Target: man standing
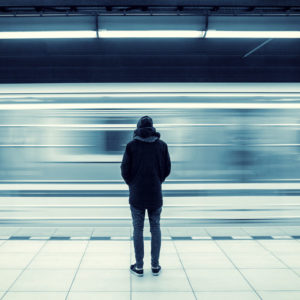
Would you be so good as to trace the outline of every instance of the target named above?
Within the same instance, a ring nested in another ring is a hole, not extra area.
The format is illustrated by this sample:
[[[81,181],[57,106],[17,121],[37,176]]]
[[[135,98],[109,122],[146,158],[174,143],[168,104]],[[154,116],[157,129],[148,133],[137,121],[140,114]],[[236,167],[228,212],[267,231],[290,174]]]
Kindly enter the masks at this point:
[[[159,275],[161,270],[159,263],[159,257],[161,245],[160,217],[163,203],[161,185],[170,173],[171,165],[167,144],[160,139],[160,133],[154,128],[152,118],[145,116],[138,121],[136,130],[134,131],[133,140],[128,143],[122,160],[121,169],[122,176],[129,188],[129,200],[134,230],[133,236],[135,253],[136,263],[130,266],[130,271],[137,276],[143,276],[144,243],[143,238],[143,233],[145,214],[147,209],[150,224],[151,240],[151,266],[153,275]]]

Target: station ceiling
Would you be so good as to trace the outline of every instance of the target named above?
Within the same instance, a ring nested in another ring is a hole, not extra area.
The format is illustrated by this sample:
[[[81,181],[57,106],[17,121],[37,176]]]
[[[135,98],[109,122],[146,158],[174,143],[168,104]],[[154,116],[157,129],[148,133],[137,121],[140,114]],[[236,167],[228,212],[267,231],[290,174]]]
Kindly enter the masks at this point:
[[[250,54],[248,53],[266,41],[266,39],[246,39],[241,39],[36,39],[0,40],[0,83],[81,82],[300,82],[300,39],[273,39],[257,50]],[[273,0],[247,0],[243,1],[225,0],[193,1],[158,0],[144,1],[72,0],[0,0],[0,17],[15,17],[20,15],[37,14],[41,15],[96,14],[102,15],[121,14],[145,15],[154,14],[160,15],[173,14],[210,16],[217,15],[258,15],[268,17],[268,15],[285,15],[300,16],[300,1],[296,0],[277,1]]]
[[[76,13],[85,12],[112,13],[160,13],[173,12],[183,14],[233,14],[262,14],[273,13],[296,14],[300,12],[300,4],[298,0],[208,0],[112,0],[24,0],[0,0],[0,11],[8,13],[11,12],[31,12],[33,11],[46,13],[63,12]]]

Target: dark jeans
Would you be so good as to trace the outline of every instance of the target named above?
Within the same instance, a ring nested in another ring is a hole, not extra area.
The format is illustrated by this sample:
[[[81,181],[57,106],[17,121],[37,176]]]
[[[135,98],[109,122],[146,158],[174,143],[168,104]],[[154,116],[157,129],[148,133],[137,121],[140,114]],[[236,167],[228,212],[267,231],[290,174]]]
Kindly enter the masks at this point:
[[[143,268],[144,251],[143,228],[144,230],[145,209],[138,209],[130,205],[132,217],[134,230],[133,237],[135,253],[136,263],[137,268]],[[151,263],[152,267],[157,267],[159,264],[159,259],[161,244],[160,216],[161,215],[162,207],[152,210],[147,209],[149,218],[151,237]]]

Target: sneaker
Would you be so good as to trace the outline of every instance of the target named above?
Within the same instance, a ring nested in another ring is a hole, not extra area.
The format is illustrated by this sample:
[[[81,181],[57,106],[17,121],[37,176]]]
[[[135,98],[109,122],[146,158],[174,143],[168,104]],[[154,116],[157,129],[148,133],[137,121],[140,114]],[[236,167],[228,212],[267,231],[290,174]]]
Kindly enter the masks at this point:
[[[158,276],[161,272],[161,266],[157,266],[159,267],[152,267],[152,275],[154,276]]]
[[[134,264],[130,266],[130,272],[135,275],[139,277],[142,277],[144,273],[143,269],[138,269],[136,268],[136,264]]]

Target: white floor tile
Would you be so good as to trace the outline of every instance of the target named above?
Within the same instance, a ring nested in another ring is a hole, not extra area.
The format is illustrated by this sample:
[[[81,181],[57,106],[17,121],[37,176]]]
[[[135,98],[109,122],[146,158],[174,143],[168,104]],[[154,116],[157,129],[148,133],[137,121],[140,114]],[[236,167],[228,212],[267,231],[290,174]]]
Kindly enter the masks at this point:
[[[44,246],[41,252],[45,253],[46,252],[56,253],[58,252],[63,253],[67,253],[78,252],[83,253],[85,249],[88,242],[89,241],[55,241],[49,240],[51,241],[46,241],[47,244]]]
[[[64,300],[66,296],[67,292],[8,292],[3,299],[4,300],[51,300]]]
[[[259,295],[261,296],[263,300],[296,300],[300,299],[300,291],[287,291],[283,292],[279,291],[258,291]]]
[[[233,269],[188,269],[187,272],[190,281],[195,292],[196,291],[246,291],[251,289],[249,285],[237,270]]]
[[[300,268],[300,253],[296,254],[297,253],[287,254],[282,254],[276,253],[275,255],[280,259],[287,265],[291,268]]]
[[[300,277],[288,269],[239,269],[245,276],[256,290],[300,290]]]
[[[0,242],[0,299],[5,291],[13,284],[10,290],[3,299],[57,300],[64,299],[75,275],[75,279],[67,300],[81,299],[130,300],[130,276],[132,283],[132,300],[160,299],[185,300],[196,299],[181,264],[183,264],[191,284],[195,291],[198,299],[227,300],[254,300],[259,298],[247,282],[248,280],[258,292],[262,299],[294,299],[300,299],[300,242],[296,240],[225,240],[162,241],[160,263],[163,269],[161,275],[157,277],[152,276],[150,268],[151,258],[151,242],[145,240],[144,277],[139,278],[129,274],[129,265],[135,261],[134,254],[133,241],[88,241],[81,240],[64,241],[10,240]],[[35,258],[14,284],[14,282],[33,257]],[[234,265],[238,266],[247,279],[246,281]],[[221,235],[227,232],[220,229],[215,235]],[[83,258],[78,273],[76,272],[83,254]],[[285,264],[298,273],[298,276],[291,270],[286,268]],[[224,255],[223,250],[230,258],[234,264]],[[87,250],[84,254],[84,249],[88,245]],[[83,232],[79,230],[78,234]]]
[[[23,253],[21,252],[9,253],[5,252],[0,254],[0,269],[5,268],[13,268],[22,269],[24,268],[29,264],[30,260],[34,257],[35,253],[31,252],[27,252]]]
[[[297,275],[298,273],[300,277],[300,268],[293,268],[294,271],[296,271]]]
[[[132,291],[135,292],[154,292],[152,291],[161,292],[168,291],[172,292],[187,291],[191,291],[191,288],[189,284],[183,269],[178,270],[166,269],[162,269],[161,275],[157,276],[153,276],[149,269],[146,273],[144,269],[144,277],[136,277],[135,275],[131,275],[132,277]]]
[[[0,247],[0,253],[7,252],[11,253],[16,252],[37,252],[46,242],[47,241],[25,240],[21,241],[17,240],[10,240],[8,241]]]
[[[253,253],[255,254],[249,253],[229,253],[228,255],[235,265],[239,268],[286,268],[286,266],[277,259],[271,254],[259,254]]]
[[[179,253],[200,253],[204,252],[211,253],[220,253],[221,251],[214,241],[200,240],[202,241],[196,240],[192,240],[194,241],[175,241],[175,245]]]
[[[118,291],[122,292],[123,291],[127,292],[130,291],[130,279],[129,266],[127,271],[122,269],[116,270],[84,269],[80,269],[77,274],[74,282],[71,289],[72,292],[79,291],[112,291],[110,292]]]
[[[255,292],[247,292],[249,291],[241,292],[228,292],[220,291],[218,292],[196,292],[197,299],[200,300],[258,300],[260,299]]]
[[[168,269],[181,269],[182,267],[182,265],[177,254],[162,254],[160,255],[159,264],[163,267],[161,268]],[[151,266],[151,262],[149,258],[148,264],[149,268]]]
[[[130,292],[70,292],[68,296],[67,300],[130,300]]]
[[[227,253],[231,253],[235,252],[240,253],[258,253],[256,254],[264,253],[268,253],[268,251],[266,250],[260,245],[255,241],[251,240],[222,240],[224,241],[219,240],[215,242]]]
[[[129,254],[118,254],[112,253],[112,254],[100,252],[100,253],[89,252],[91,253],[86,253],[83,258],[80,267],[81,269],[85,268],[100,269],[111,269],[109,268],[116,269],[128,269],[130,264]]]
[[[0,236],[0,246],[6,243],[7,241],[7,239],[11,236]]]
[[[148,300],[154,300],[152,299],[159,300],[183,300],[181,299],[188,300],[195,300],[195,298],[193,292],[158,292],[152,291],[154,292],[133,292],[132,295],[132,300],[141,300],[139,299]]]
[[[280,253],[300,253],[300,243],[294,240],[272,240],[267,241],[265,240],[261,240],[260,243],[261,244],[267,249],[275,253],[275,254]]]
[[[211,254],[205,253],[184,253],[179,255],[183,264],[186,269],[192,269],[211,268],[235,268],[233,264],[228,260],[226,256],[220,253]]]
[[[74,269],[78,268],[82,255],[81,253],[72,252],[70,253],[60,253],[44,252],[40,252],[34,259],[28,267],[30,269],[50,269]]]
[[[22,271],[22,269],[0,269],[0,291],[6,291],[16,279]]]
[[[174,254],[178,253],[176,251],[175,245],[174,247],[174,242],[172,241],[162,241],[161,246],[161,253],[168,254]],[[150,241],[149,243],[149,250],[150,248]]]
[[[58,269],[52,270],[46,269],[48,270],[42,269],[28,269],[24,271],[24,272],[12,287],[10,291],[68,291],[69,288],[76,271],[72,269],[64,269],[66,270]]]
[[[121,241],[111,240],[109,241],[90,241],[87,247],[86,253],[93,252],[100,253],[104,252],[109,253],[116,253],[129,254],[130,252],[130,241]]]

